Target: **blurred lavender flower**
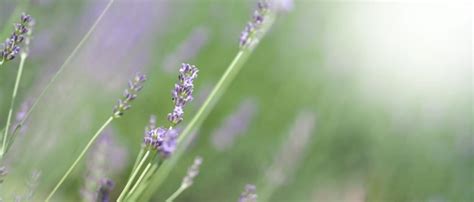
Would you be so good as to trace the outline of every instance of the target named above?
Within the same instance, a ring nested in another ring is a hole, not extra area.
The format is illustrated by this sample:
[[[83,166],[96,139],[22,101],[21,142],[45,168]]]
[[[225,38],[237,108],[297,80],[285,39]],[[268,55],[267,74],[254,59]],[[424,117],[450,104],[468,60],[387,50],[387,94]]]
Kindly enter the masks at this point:
[[[172,99],[175,105],[174,106],[173,112],[168,114],[168,119],[173,125],[177,125],[183,120],[183,116],[184,112],[183,109],[186,104],[193,99],[192,95],[194,87],[193,82],[195,78],[197,78],[198,69],[193,65],[183,63],[181,68],[179,70],[178,83],[176,83],[173,91],[172,92]]]
[[[177,69],[175,67],[179,65],[179,61],[187,61],[195,57],[202,47],[207,43],[209,36],[209,29],[202,27],[198,27],[193,29],[191,33],[180,45],[175,52],[169,55],[164,59],[164,63],[163,68],[166,72],[170,73]]]
[[[123,98],[118,100],[118,103],[114,106],[113,113],[114,117],[117,118],[121,117],[125,111],[129,109],[131,107],[130,103],[136,98],[138,93],[143,87],[143,85],[146,80],[146,76],[142,74],[137,74],[134,79],[129,81],[127,90],[126,88],[124,92]]]
[[[112,180],[103,178],[105,179],[103,179],[101,180],[100,185],[97,196],[97,200],[94,201],[103,202],[109,202],[110,200],[110,194],[112,191],[115,184],[114,183]]]
[[[241,33],[239,41],[239,44],[242,49],[248,47],[252,45],[258,40],[256,36],[265,20],[270,10],[270,5],[268,1],[262,0],[257,3],[257,9],[255,10],[251,21],[247,23],[247,24],[244,29]]]
[[[302,157],[307,144],[310,142],[310,138],[313,133],[316,121],[314,113],[307,111],[303,111],[298,114],[296,119],[293,125],[288,134],[288,138],[283,144],[280,151],[275,157],[274,161],[267,172],[266,177],[271,190],[279,186],[286,181],[286,179],[292,175]]]
[[[257,104],[254,98],[248,98],[243,101],[240,105],[237,110],[236,110],[228,117],[226,119],[223,124],[212,133],[211,138],[212,145],[218,150],[221,151],[228,149],[233,145],[234,139],[240,135],[244,134],[252,120],[257,110]]]
[[[84,187],[80,190],[83,201],[94,201],[98,198],[100,193],[97,191],[101,188],[104,178],[107,176],[111,176],[123,169],[126,164],[122,161],[125,159],[125,152],[123,148],[119,147],[114,139],[113,132],[107,129],[99,138],[92,149],[88,158],[86,162],[86,174],[85,176]]]
[[[0,58],[1,56],[0,64],[1,64],[6,61],[12,60],[13,59],[19,54],[20,50],[20,44],[24,41],[25,37],[25,34],[27,34],[31,31],[30,28],[32,26],[33,20],[31,16],[24,13],[23,13],[20,18],[20,23],[16,23],[14,26],[14,31],[9,38],[6,39],[2,46],[3,46],[1,51],[0,52]]]
[[[1,166],[0,169],[0,184],[3,183],[4,179],[4,178],[8,173],[8,172],[5,166]]]
[[[194,178],[199,174],[200,165],[201,165],[203,161],[202,157],[198,156],[194,159],[194,162],[191,167],[189,167],[187,174],[183,179],[181,186],[184,188],[186,188],[190,187],[193,183]]]
[[[18,112],[16,113],[15,120],[16,123],[15,124],[14,123],[15,127],[12,127],[12,131],[17,130],[18,127],[20,127],[20,124],[23,119],[24,119],[26,114],[29,109],[30,105],[30,101],[27,99],[26,101],[22,102],[22,103],[19,108]],[[19,134],[23,133],[24,132],[26,128],[26,124],[24,123],[19,130]]]
[[[244,192],[242,192],[238,201],[239,202],[256,202],[257,200],[256,187],[255,185],[247,184],[245,187],[245,188]]]
[[[292,0],[277,0],[276,2],[276,6],[279,11],[281,11],[288,12],[292,10],[294,6],[294,1]]]
[[[39,179],[41,175],[41,172],[37,170],[34,170],[31,174],[26,184],[26,193],[22,195],[18,195],[15,197],[15,201],[30,201],[32,198],[39,184]]]

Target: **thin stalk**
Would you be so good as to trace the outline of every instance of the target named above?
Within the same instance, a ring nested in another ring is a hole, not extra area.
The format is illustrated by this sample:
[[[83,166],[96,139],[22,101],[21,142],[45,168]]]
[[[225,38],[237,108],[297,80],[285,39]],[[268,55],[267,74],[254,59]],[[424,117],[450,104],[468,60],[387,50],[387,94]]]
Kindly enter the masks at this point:
[[[10,127],[14,106],[15,101],[18,90],[19,85],[22,77],[23,69],[27,57],[27,53],[22,53],[20,57],[20,62],[18,71],[11,99],[10,107],[4,132],[3,136],[2,147],[0,153],[0,157],[1,159],[4,155],[6,150],[7,140],[8,135]]]
[[[72,171],[77,165],[82,158],[83,158],[85,154],[95,141],[105,128],[113,121],[114,117],[112,116],[107,119],[107,120],[99,129],[93,136],[86,145],[82,151],[73,163],[53,189],[48,196],[45,201],[49,201],[57,190],[62,184]]]
[[[165,201],[167,202],[171,202],[175,200],[186,188],[187,187],[181,186]]]
[[[135,170],[139,163],[141,158],[143,157],[145,150],[146,147],[144,146],[142,146],[137,156],[134,164],[132,168],[132,171]]]
[[[126,196],[127,197],[129,197],[137,188],[140,184],[144,177],[148,172],[152,165],[151,161],[150,163],[148,163],[144,170],[143,170],[141,174],[135,183],[135,185],[130,190]]]
[[[130,201],[136,201],[136,200],[141,194],[143,192],[150,182],[150,177],[155,173],[156,169],[160,166],[162,161],[159,162],[161,163],[157,163],[153,164],[153,165],[148,173],[146,173],[143,183],[140,184],[142,185],[138,187],[137,190],[128,197],[126,198]]]
[[[79,50],[84,44],[90,36],[111,6],[113,4],[114,0],[110,0],[104,9],[96,20],[91,27],[77,45],[56,72],[46,86],[39,95],[33,103],[29,110],[26,113],[24,117],[17,126],[13,132],[14,135],[18,130],[30,116],[32,111],[33,111],[39,102],[55,81],[62,72],[67,65],[71,62],[72,58],[76,55]]]
[[[117,201],[122,201],[125,196],[126,191],[127,192],[131,185],[134,179],[138,173],[138,172],[143,165],[145,161],[150,153],[150,150],[148,150],[144,155],[140,162],[135,170],[132,171],[132,175],[131,176],[128,180],[125,187],[124,188],[118,198]]]

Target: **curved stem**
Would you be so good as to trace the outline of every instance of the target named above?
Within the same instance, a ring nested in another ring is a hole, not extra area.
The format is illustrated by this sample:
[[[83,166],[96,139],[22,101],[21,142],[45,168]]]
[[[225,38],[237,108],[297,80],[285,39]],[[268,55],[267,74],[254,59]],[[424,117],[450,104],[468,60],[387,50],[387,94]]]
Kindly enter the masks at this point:
[[[20,57],[20,61],[19,68],[18,70],[12,95],[11,100],[9,112],[8,114],[3,137],[2,146],[0,153],[0,157],[3,157],[6,151],[7,139],[10,127],[14,106],[15,100],[18,90],[19,85],[21,80],[24,64],[26,60],[27,56],[27,54],[22,53]]]
[[[175,200],[186,188],[184,186],[180,186],[166,201],[167,202],[171,202]]]
[[[48,196],[45,201],[49,201],[54,194],[57,190],[62,184],[72,171],[77,165],[82,158],[83,158],[85,154],[95,141],[97,138],[106,127],[106,126],[110,124],[114,118],[112,116],[108,118],[108,119],[99,129],[89,141],[85,147],[76,159],[63,176]]]
[[[96,20],[88,31],[84,36],[66,59],[63,64],[62,64],[46,86],[39,95],[30,108],[26,113],[24,118],[22,120],[13,131],[14,135],[18,130],[30,116],[32,111],[33,111],[38,103],[49,89],[54,82],[62,72],[67,65],[71,62],[72,58],[76,55],[78,51],[84,44],[90,36],[104,16],[111,6],[113,4],[114,0],[110,0],[104,9]]]
[[[119,202],[123,200],[123,197],[125,197],[125,193],[127,192],[131,185],[134,179],[138,173],[138,172],[144,163],[150,153],[150,150],[148,150],[144,155],[142,159],[138,165],[137,168],[132,171],[132,175],[131,176],[128,180],[125,187],[124,188],[118,198],[117,201],[119,201]]]

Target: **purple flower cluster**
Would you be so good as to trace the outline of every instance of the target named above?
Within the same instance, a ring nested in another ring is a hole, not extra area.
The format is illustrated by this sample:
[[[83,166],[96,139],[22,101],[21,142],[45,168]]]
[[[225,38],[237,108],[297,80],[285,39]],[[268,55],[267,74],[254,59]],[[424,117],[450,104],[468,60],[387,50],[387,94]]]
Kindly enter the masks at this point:
[[[109,202],[110,200],[110,195],[115,184],[114,183],[112,180],[105,178],[101,180],[100,185],[97,196],[97,200],[95,201],[105,202]]]
[[[257,200],[256,187],[255,185],[247,184],[245,187],[245,188],[244,192],[242,192],[238,201],[239,202],[256,202]]]
[[[173,125],[177,125],[183,120],[183,116],[184,112],[183,109],[186,104],[193,99],[192,95],[194,87],[193,82],[197,76],[198,70],[194,65],[186,64],[183,63],[181,68],[179,70],[178,83],[176,83],[173,91],[172,92],[172,99],[174,103],[174,108],[172,112],[168,114],[168,119]]]
[[[244,48],[253,43],[254,37],[263,23],[268,12],[270,7],[269,3],[266,1],[262,0],[257,3],[257,9],[255,10],[251,21],[247,23],[247,24],[242,32],[240,36],[239,44],[241,48]]]
[[[115,118],[118,118],[122,116],[124,112],[130,108],[131,107],[130,103],[136,98],[138,93],[143,87],[143,85],[146,80],[146,76],[141,74],[137,74],[134,79],[129,81],[128,86],[128,87],[124,92],[123,98],[118,100],[117,104],[114,106],[113,110],[113,114]]]
[[[198,69],[194,65],[186,64],[182,64],[182,66],[179,70],[178,82],[175,86],[172,92],[172,99],[174,103],[174,108],[172,112],[168,114],[168,120],[171,124],[170,128],[162,127],[156,127],[156,119],[153,115],[150,119],[150,125],[145,129],[144,141],[145,145],[150,147],[156,150],[164,157],[168,157],[175,151],[177,144],[177,139],[179,134],[177,130],[173,128],[183,120],[183,116],[184,112],[183,109],[185,105],[193,99],[192,95],[194,87],[193,82],[195,78],[197,78]]]
[[[12,60],[19,54],[20,50],[20,46],[19,45],[24,41],[26,36],[25,35],[29,33],[31,31],[30,28],[32,26],[33,20],[31,16],[24,13],[23,12],[20,19],[20,23],[16,23],[14,26],[14,31],[9,38],[7,38],[3,45],[2,49],[0,51],[0,59],[1,57],[0,63],[4,63],[2,62]]]

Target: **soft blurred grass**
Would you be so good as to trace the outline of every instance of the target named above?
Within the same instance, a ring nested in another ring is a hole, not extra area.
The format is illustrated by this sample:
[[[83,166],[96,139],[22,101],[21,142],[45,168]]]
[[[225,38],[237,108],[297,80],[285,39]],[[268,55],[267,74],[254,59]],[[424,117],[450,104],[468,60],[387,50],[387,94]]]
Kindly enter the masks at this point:
[[[292,178],[276,191],[271,201],[352,200],[352,192],[360,192],[370,201],[471,201],[474,194],[472,124],[472,93],[449,100],[447,108],[440,112],[441,121],[436,121],[424,116],[423,100],[404,103],[402,122],[383,104],[368,102],[361,89],[361,70],[348,67],[338,69],[326,61],[324,52],[328,47],[327,40],[334,30],[343,32],[341,19],[348,6],[343,3],[322,3],[298,0],[295,11],[282,15],[269,35],[262,42],[199,131],[199,136],[163,186],[156,193],[156,199],[162,199],[168,196],[178,187],[182,177],[196,155],[204,156],[204,163],[194,185],[179,197],[177,201],[235,201],[246,183],[260,183],[275,154],[285,144],[286,136],[300,110],[313,111],[317,117],[316,127],[308,149]],[[149,81],[130,111],[112,125],[129,152],[129,162],[133,161],[142,139],[142,131],[150,114],[157,114],[161,124],[171,107],[169,94],[177,75],[165,73],[162,68],[163,59],[183,41],[195,27],[204,26],[210,30],[209,41],[190,62],[202,68],[196,84],[196,93],[203,85],[215,83],[237,51],[237,40],[241,30],[250,16],[253,2],[247,1],[175,1],[156,5],[166,5],[166,13],[149,21],[148,26],[153,27],[157,20],[163,21],[147,41],[145,53],[135,52],[128,57],[144,54],[150,56],[144,67],[134,67],[129,58],[114,58],[122,65],[104,68],[100,63],[90,63],[101,58],[80,57],[89,61],[75,61],[65,73],[63,78],[34,115],[24,141],[19,148],[23,150],[4,186],[21,186],[27,173],[34,169],[41,169],[43,174],[37,196],[41,197],[48,192],[98,126],[106,119],[126,82],[129,73],[137,68],[149,74]],[[28,11],[37,19],[36,32],[54,36],[45,47],[36,48],[45,52],[34,53],[28,62],[20,97],[24,99],[38,91],[86,31],[94,18],[88,10],[92,1],[35,1]],[[259,104],[259,111],[245,135],[236,139],[235,146],[229,151],[219,152],[210,145],[210,134],[246,97],[256,97]],[[76,171],[60,190],[59,199],[77,200],[83,182],[84,166]],[[7,112],[7,100],[14,78],[16,62],[4,66],[1,73],[1,112]],[[0,2],[0,22],[4,23],[16,3]],[[141,13],[127,12],[126,7],[135,3],[123,0],[114,5],[125,15],[135,16]],[[95,72],[104,72],[117,86],[107,87],[108,79],[94,80],[91,75]],[[128,175],[128,170],[119,176],[111,176],[117,183],[115,194],[120,190]],[[196,106],[186,112],[187,121],[192,116]],[[103,47],[97,52],[115,52]],[[348,39],[343,44],[358,45]],[[148,4],[150,1],[141,1],[134,4]],[[119,18],[114,26],[122,26]],[[50,147],[44,143],[55,141]],[[105,0],[93,5],[104,5]],[[122,33],[109,33],[112,37]],[[44,44],[40,40],[32,43]],[[345,61],[342,54],[338,59]]]

